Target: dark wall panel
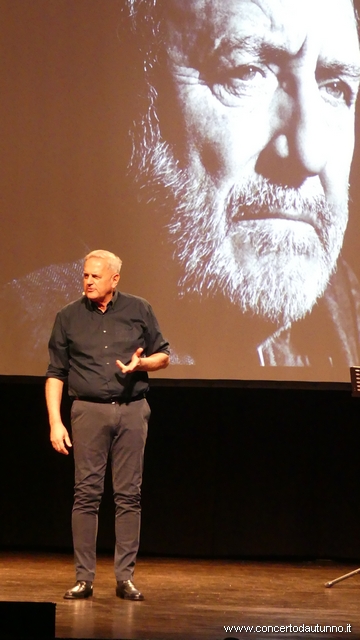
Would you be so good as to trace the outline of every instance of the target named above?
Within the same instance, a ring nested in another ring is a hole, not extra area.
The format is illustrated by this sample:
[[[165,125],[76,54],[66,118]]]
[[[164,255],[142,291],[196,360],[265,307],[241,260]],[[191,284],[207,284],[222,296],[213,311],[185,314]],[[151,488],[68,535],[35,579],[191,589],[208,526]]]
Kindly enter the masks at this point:
[[[360,399],[352,398],[349,390],[265,388],[189,387],[178,386],[153,386],[149,396],[152,412],[146,455],[143,489],[143,516],[141,550],[143,554],[202,556],[333,558],[360,559],[360,471],[359,467],[360,433],[359,425]],[[13,547],[71,549],[70,517],[72,500],[73,456],[61,456],[52,450],[48,438],[48,428],[42,383],[35,381],[31,384],[5,381],[0,384],[2,415],[1,471],[3,512],[0,540],[1,547]],[[111,551],[114,542],[111,485],[109,475],[100,514],[99,548]],[[69,405],[64,401],[64,418],[68,422]]]

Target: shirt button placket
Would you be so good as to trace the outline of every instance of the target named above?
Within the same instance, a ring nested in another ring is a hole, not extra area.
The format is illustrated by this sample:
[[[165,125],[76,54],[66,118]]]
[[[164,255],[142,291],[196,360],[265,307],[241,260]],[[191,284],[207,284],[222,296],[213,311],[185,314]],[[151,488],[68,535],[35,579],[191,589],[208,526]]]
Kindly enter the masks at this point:
[[[107,330],[103,328],[102,330],[103,334],[107,334]],[[106,350],[108,349],[108,345],[104,345],[104,349]],[[109,362],[105,362],[106,366],[109,366],[110,364]],[[105,323],[106,318],[104,317],[103,319]]]

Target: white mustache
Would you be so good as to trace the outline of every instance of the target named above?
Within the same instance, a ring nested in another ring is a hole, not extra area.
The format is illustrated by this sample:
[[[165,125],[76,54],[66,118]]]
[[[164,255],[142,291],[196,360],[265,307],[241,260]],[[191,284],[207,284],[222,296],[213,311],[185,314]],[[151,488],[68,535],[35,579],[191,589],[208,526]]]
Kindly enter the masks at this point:
[[[284,187],[272,184],[264,178],[249,182],[243,186],[234,186],[231,190],[225,204],[225,208],[228,228],[238,222],[246,220],[264,219],[276,217],[295,220],[310,223],[321,236],[333,217],[332,211],[324,195],[305,196],[297,189]]]

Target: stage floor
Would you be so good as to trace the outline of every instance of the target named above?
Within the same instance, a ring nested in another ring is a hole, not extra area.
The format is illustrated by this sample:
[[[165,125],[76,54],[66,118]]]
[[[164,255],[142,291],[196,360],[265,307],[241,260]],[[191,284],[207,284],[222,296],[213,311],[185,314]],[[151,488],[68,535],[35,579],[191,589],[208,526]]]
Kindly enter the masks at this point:
[[[326,589],[324,583],[358,567],[331,563],[297,563],[139,558],[134,582],[145,594],[145,602],[130,602],[121,600],[115,596],[115,580],[113,574],[112,557],[99,555],[93,598],[83,601],[65,601],[62,594],[74,583],[72,556],[67,554],[19,553],[1,551],[0,556],[0,601],[56,602],[56,638],[150,640],[222,640],[229,638],[336,638],[360,639],[360,574]],[[254,626],[254,630],[238,631],[234,627],[242,626]],[[256,626],[276,628],[255,630]],[[334,629],[323,631],[325,625]],[[282,632],[280,626],[288,627]]]

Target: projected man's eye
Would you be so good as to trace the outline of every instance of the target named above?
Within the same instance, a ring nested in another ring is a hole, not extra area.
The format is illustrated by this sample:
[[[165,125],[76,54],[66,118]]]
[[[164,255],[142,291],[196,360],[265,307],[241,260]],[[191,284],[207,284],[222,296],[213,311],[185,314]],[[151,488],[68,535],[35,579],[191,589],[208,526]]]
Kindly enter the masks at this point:
[[[258,67],[251,65],[243,65],[243,66],[236,68],[232,74],[229,74],[228,83],[236,86],[236,83],[241,84],[257,84],[261,83],[266,76],[266,74],[264,70]]]
[[[217,82],[214,85],[214,92],[227,92],[238,98],[252,95],[262,90],[266,90],[265,83],[270,81],[270,72],[264,69],[251,65],[243,65],[219,77]]]
[[[356,95],[350,86],[343,81],[339,79],[330,80],[320,84],[319,88],[325,100],[327,100],[335,106],[342,106],[340,105],[351,106],[353,103]]]

